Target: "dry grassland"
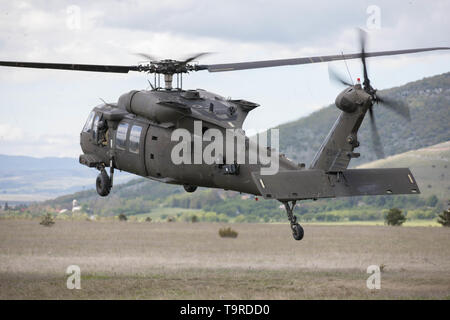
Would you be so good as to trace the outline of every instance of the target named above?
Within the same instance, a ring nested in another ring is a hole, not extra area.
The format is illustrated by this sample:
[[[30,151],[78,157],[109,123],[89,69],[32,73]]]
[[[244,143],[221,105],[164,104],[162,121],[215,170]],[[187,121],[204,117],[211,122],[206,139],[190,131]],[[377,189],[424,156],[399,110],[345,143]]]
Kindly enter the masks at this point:
[[[305,225],[305,239],[300,242],[293,240],[287,224],[233,224],[232,228],[240,233],[236,239],[219,237],[218,230],[225,225],[214,223],[142,223],[120,222],[57,221],[53,227],[44,227],[34,220],[0,220],[0,299],[186,299],[340,299],[429,298],[450,299],[450,232],[449,228],[423,227],[340,226]],[[366,268],[372,264],[383,265],[380,290],[369,290],[366,286]],[[66,289],[66,267],[77,264],[81,269],[81,290]]]

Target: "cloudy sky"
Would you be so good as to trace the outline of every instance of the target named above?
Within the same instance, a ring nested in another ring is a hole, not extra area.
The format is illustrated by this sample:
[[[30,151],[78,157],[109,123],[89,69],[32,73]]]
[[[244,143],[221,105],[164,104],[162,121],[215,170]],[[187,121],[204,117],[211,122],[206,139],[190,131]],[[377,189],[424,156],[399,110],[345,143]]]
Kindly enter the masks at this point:
[[[199,60],[202,64],[286,58],[358,52],[356,28],[365,28],[369,34],[368,51],[443,46],[450,46],[450,1],[279,1],[222,1],[201,0],[67,1],[29,1],[0,1],[0,60],[132,65],[140,61],[133,53],[143,52],[164,58],[182,58],[192,53],[203,52],[215,53]],[[103,74],[87,72],[7,68],[0,67],[0,153],[36,156],[64,156],[77,157],[81,151],[79,145],[79,133],[91,108],[100,103],[100,98],[114,102],[121,94],[130,90],[147,88],[147,74]],[[268,128],[306,115],[332,102],[341,89],[328,81],[327,64],[310,65],[218,73],[199,72],[184,78],[184,88],[203,88],[231,98],[241,98],[260,103],[261,107],[250,114],[244,127],[249,133]],[[369,59],[369,70],[373,84],[380,89],[399,85],[428,76],[450,71],[450,52],[434,52],[401,56]],[[359,61],[349,61],[348,66],[353,79],[362,75]],[[344,62],[334,62],[332,66],[343,74],[347,73]]]

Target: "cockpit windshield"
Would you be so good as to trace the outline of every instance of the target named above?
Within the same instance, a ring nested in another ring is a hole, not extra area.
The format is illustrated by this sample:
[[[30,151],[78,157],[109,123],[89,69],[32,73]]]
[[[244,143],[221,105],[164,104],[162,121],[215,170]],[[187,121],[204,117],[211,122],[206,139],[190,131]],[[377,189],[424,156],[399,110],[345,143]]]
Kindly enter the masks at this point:
[[[87,120],[83,129],[83,132],[90,132],[92,128],[93,120],[95,113],[93,110],[89,115]]]

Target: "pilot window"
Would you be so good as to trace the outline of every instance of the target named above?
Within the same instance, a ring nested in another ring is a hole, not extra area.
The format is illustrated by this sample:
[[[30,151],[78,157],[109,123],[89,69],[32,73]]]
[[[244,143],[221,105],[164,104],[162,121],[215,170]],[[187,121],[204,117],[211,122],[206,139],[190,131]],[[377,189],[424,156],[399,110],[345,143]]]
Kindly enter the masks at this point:
[[[83,129],[83,132],[90,132],[90,131],[92,127],[93,120],[95,113],[93,110],[89,115],[87,120]]]
[[[120,124],[119,124],[116,135],[116,147],[119,149],[125,150],[127,133],[128,129],[128,123],[122,123]]]
[[[98,124],[100,117],[99,115],[96,115],[94,119],[93,133],[93,137],[94,141],[97,141],[98,137]]]
[[[131,129],[129,141],[129,150],[130,152],[138,154],[139,152],[139,145],[142,128],[141,126],[133,125]]]

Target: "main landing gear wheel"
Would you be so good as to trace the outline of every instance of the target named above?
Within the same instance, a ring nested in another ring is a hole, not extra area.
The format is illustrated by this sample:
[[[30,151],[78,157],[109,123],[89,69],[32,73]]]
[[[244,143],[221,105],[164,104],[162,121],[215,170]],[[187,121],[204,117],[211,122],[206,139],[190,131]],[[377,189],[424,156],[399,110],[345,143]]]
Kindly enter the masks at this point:
[[[300,240],[302,239],[304,235],[304,231],[301,225],[297,223],[297,219],[295,215],[293,213],[296,203],[296,201],[292,201],[292,205],[288,203],[290,202],[288,201],[282,203],[285,205],[285,206],[288,217],[289,223],[290,221],[292,233],[295,240]]]
[[[111,181],[108,175],[105,170],[106,169],[102,169],[96,180],[96,189],[98,194],[103,197],[107,196],[110,192],[111,188]]]
[[[291,226],[294,239],[296,240],[300,240],[302,239],[304,235],[304,231],[302,226],[300,224],[296,223]]]
[[[186,192],[191,193],[195,192],[197,190],[197,186],[189,185],[183,185],[184,188]]]

